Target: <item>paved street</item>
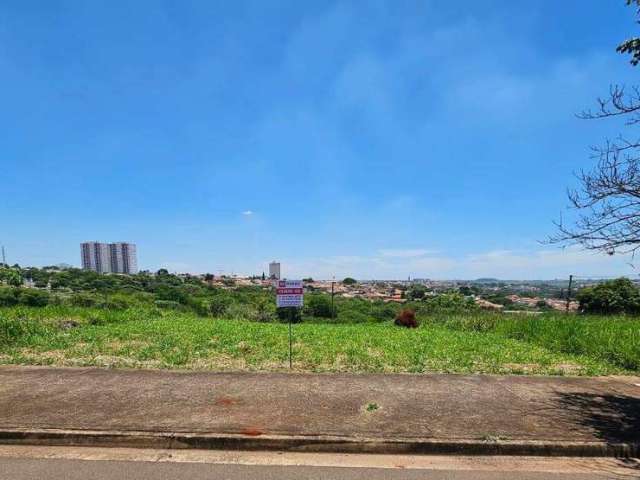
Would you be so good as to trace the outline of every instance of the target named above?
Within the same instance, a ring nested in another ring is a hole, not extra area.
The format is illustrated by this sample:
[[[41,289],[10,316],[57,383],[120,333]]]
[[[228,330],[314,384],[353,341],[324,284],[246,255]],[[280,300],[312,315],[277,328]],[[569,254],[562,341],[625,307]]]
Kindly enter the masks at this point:
[[[436,480],[604,480],[637,478],[640,473],[640,463],[611,459],[546,458],[522,457],[462,457],[379,455],[305,454],[270,452],[178,451],[160,450],[72,447],[30,447],[0,446],[0,479],[23,480],[84,480],[88,478],[95,480],[111,480],[127,478],[142,480],[184,479],[197,480],[243,480],[247,479],[284,480],[316,479],[367,480],[421,479]]]

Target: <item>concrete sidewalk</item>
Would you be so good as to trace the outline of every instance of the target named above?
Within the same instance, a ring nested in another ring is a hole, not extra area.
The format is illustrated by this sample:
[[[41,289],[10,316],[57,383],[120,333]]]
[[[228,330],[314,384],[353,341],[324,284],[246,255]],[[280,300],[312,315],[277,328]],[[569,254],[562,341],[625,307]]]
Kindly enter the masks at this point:
[[[338,375],[223,373],[31,367],[0,367],[0,443],[67,444],[105,446],[144,446],[168,448],[282,449],[286,450],[382,453],[441,453],[545,455],[637,455],[640,451],[640,377],[603,378],[434,375]]]

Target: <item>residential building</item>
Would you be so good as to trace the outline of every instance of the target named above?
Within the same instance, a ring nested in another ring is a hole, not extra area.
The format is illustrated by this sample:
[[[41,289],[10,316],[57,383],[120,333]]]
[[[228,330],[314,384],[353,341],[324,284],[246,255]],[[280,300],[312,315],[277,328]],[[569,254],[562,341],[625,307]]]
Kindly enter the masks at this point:
[[[280,263],[274,261],[269,264],[269,278],[274,279],[279,279],[281,278],[281,274]]]
[[[120,242],[112,243],[86,242],[81,244],[82,269],[91,270],[101,273],[119,273],[130,274],[137,273],[138,269],[137,262],[137,250],[135,244]]]
[[[135,244],[120,242],[110,244],[110,249],[111,271],[115,273],[123,273],[128,274],[137,273],[138,270],[137,265],[137,253]]]
[[[105,243],[95,242],[85,242],[81,244],[82,269],[91,270],[100,273],[107,273],[111,272],[111,259],[109,245]]]

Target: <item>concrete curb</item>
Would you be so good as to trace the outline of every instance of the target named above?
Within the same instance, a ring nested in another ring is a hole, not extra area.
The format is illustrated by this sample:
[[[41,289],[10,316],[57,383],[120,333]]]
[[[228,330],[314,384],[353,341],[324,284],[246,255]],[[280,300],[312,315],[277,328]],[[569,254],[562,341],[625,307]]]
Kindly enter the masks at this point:
[[[504,440],[452,440],[397,438],[392,439],[325,436],[299,436],[267,435],[255,436],[236,434],[204,434],[173,432],[117,431],[37,429],[0,430],[0,444],[19,445],[122,447],[170,449],[260,450],[271,451],[390,454],[429,454],[543,456],[586,457],[640,457],[640,442],[629,443]]]

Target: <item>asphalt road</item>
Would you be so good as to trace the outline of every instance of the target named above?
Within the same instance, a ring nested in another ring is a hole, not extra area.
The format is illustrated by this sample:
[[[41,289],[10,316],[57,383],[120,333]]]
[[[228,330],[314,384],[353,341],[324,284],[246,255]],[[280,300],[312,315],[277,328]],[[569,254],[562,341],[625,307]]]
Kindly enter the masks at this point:
[[[454,480],[579,480],[630,479],[640,477],[640,462],[635,460],[558,458],[520,457],[482,457],[326,454],[271,452],[178,451],[162,450],[74,447],[54,447],[0,446],[0,479],[23,480],[87,480],[110,480],[132,478],[139,480],[186,479],[195,480],[231,480],[258,479],[271,480],[330,479],[351,480],[405,479]]]
[[[419,479],[440,480],[515,480],[548,480],[607,479],[611,478],[601,474],[532,472],[468,471],[411,469],[413,470],[352,467],[298,466],[173,463],[165,463],[44,459],[2,459],[0,463],[0,478],[16,480],[39,480],[43,479],[56,480],[110,480],[130,478],[141,480],[187,479],[194,480],[240,480],[253,479],[278,480],[323,479],[358,480],[362,479],[371,480]]]

